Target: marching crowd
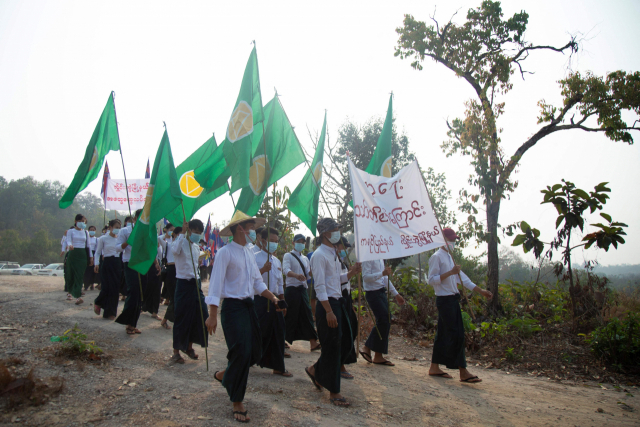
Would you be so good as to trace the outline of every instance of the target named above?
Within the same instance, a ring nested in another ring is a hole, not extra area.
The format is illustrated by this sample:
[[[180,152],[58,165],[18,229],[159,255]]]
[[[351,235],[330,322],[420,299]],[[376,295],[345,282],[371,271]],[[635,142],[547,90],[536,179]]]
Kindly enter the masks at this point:
[[[233,239],[218,251],[211,266],[204,261],[203,222],[195,219],[178,226],[167,224],[158,238],[158,254],[148,273],[143,275],[127,266],[132,253],[127,241],[140,215],[140,209],[133,216],[111,220],[98,238],[95,226],[87,226],[87,219],[81,214],[76,215],[74,225],[63,235],[61,256],[65,257],[65,291],[69,300],[82,305],[85,292],[97,285],[100,294],[94,300],[95,313],[125,326],[126,334],[141,334],[137,326],[141,312],[147,312],[166,329],[173,329],[173,353],[170,364],[185,364],[182,354],[195,361],[199,358],[192,345],[207,346],[208,336],[217,331],[218,313],[228,350],[226,368],[215,372],[214,377],[226,389],[232,403],[234,420],[248,423],[247,411],[243,404],[250,368],[253,364],[272,370],[273,374],[285,377],[293,376],[285,367],[285,359],[291,357],[287,350],[294,341],[308,341],[310,351],[320,353],[316,363],[305,368],[305,373],[318,390],[328,389],[331,404],[343,407],[351,405],[341,393],[341,380],[355,378],[345,366],[357,362],[357,350],[366,362],[383,366],[395,366],[384,356],[389,350],[390,316],[387,291],[400,306],[406,303],[390,281],[393,271],[380,260],[351,264],[348,255],[350,245],[341,234],[342,226],[333,219],[325,218],[318,221],[314,250],[305,255],[306,237],[301,234],[294,235],[294,248],[280,260],[275,256],[280,238],[278,229],[265,225],[265,218],[251,218],[238,210],[219,236]],[[439,366],[460,370],[460,381],[474,383],[482,381],[466,370],[464,330],[459,301],[458,281],[468,289],[490,299],[493,294],[474,285],[454,262],[450,254],[458,237],[453,230],[446,228],[442,230],[447,244],[430,257],[428,281],[434,288],[439,316],[429,375],[445,378],[453,378]],[[358,317],[353,303],[351,278],[361,273],[366,302],[376,321],[361,351],[354,345],[358,332]],[[210,274],[208,296],[203,295],[201,282]],[[163,318],[158,316],[160,304],[168,305]],[[124,307],[118,316],[118,301],[124,297]]]

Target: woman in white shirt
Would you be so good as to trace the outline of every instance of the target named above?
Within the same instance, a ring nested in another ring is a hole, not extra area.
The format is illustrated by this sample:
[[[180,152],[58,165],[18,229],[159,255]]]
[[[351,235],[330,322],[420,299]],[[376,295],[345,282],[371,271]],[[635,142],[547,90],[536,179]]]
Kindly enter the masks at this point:
[[[96,282],[96,275],[94,272],[94,264],[91,260],[95,257],[94,256],[96,249],[97,242],[96,231],[96,227],[92,225],[88,227],[88,233],[89,235],[88,244],[90,259],[90,261],[85,271],[83,279],[84,289],[85,291],[89,289],[93,290]]]
[[[89,236],[86,230],[86,218],[81,214],[77,214],[75,218],[75,227],[67,231],[67,249],[70,251],[67,259],[69,280],[69,290],[71,294],[67,299],[77,298],[75,304],[78,305],[83,303],[82,295],[83,279],[85,271],[90,260],[87,243]]]
[[[98,239],[94,256],[94,272],[100,274],[102,285],[100,293],[94,302],[94,310],[97,315],[100,315],[101,309],[104,310],[103,318],[111,320],[115,320],[117,313],[119,289],[122,272],[122,264],[117,247],[117,237],[121,228],[121,222],[117,219],[109,221],[109,232]],[[100,260],[101,255],[103,259]]]

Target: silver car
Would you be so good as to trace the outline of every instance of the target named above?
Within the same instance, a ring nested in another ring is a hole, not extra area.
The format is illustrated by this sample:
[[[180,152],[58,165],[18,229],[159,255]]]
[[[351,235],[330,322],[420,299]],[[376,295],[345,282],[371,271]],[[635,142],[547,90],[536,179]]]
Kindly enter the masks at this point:
[[[21,267],[13,270],[11,275],[33,275],[37,274],[37,272],[43,268],[43,264],[26,264]]]
[[[7,263],[0,265],[0,275],[8,275],[13,273],[14,269],[18,269],[20,268],[19,264],[15,263]]]
[[[60,263],[53,263],[55,264],[50,264],[42,269],[38,270],[37,275],[40,276],[63,276],[64,274],[64,264]]]

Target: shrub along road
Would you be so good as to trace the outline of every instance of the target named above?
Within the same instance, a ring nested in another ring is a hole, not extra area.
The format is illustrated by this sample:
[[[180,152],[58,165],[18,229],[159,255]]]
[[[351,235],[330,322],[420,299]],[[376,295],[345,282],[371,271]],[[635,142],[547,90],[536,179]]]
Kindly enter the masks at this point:
[[[0,424],[61,426],[74,425],[114,426],[127,425],[186,426],[235,425],[226,392],[213,378],[213,372],[226,366],[226,347],[221,330],[211,339],[209,350],[210,371],[206,371],[203,348],[196,348],[200,361],[187,360],[185,365],[168,366],[172,343],[172,333],[160,327],[160,322],[143,313],[139,325],[142,335],[127,336],[122,326],[95,316],[91,304],[98,291],[87,291],[84,305],[77,306],[65,299],[62,278],[1,276],[0,282],[0,352],[14,378],[25,376],[32,367],[36,378],[65,377],[62,393],[54,394],[44,405],[8,407],[7,393],[0,400]],[[302,370],[319,357],[300,341],[293,345],[285,365],[294,378],[273,377],[270,370],[252,367],[246,402],[254,426],[414,425],[418,426],[467,425],[636,425],[640,422],[640,391],[634,388],[627,393],[608,384],[589,384],[575,385],[477,367],[471,361],[470,369],[484,380],[481,384],[473,385],[427,376],[430,349],[408,344],[399,334],[391,338],[391,358],[397,366],[391,368],[366,364],[362,359],[349,368],[356,380],[343,380],[342,392],[353,404],[346,410],[329,405],[327,392],[317,392]],[[70,358],[57,353],[61,344],[51,342],[49,337],[61,334],[76,323],[106,353],[100,361]]]

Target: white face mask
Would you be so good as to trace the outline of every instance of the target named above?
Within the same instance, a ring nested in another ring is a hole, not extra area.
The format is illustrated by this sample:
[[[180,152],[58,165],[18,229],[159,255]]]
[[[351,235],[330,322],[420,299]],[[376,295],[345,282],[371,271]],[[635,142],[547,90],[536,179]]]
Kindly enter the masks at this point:
[[[455,249],[456,243],[456,242],[447,241],[446,244],[447,242],[447,248],[448,250],[452,250]]]
[[[331,232],[331,234],[329,238],[330,243],[335,244],[340,240],[341,233],[340,232],[340,231],[333,231],[335,232]]]

